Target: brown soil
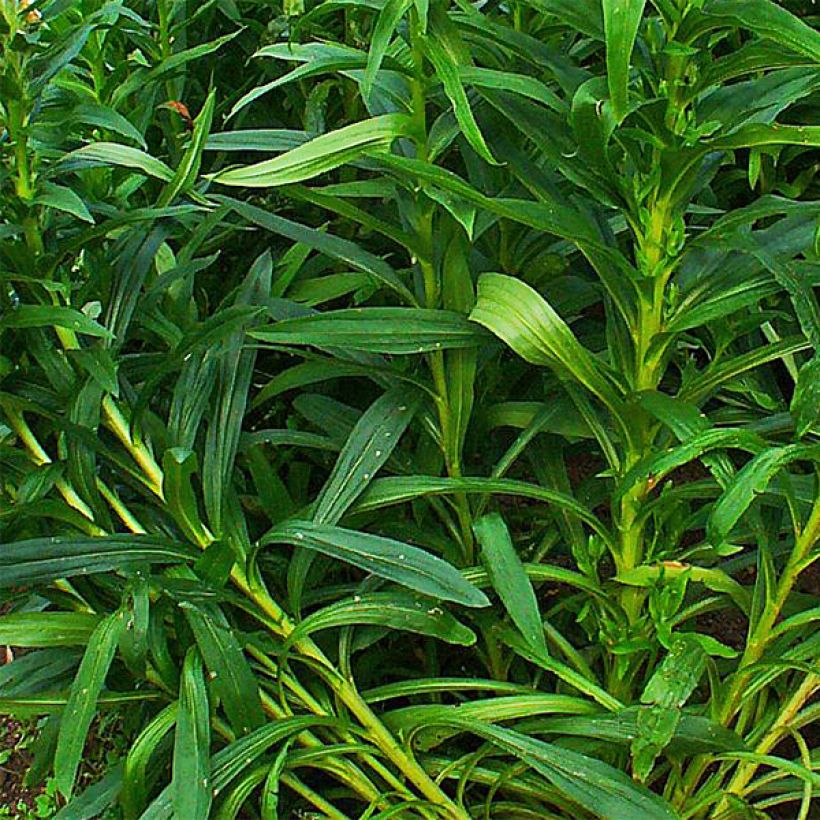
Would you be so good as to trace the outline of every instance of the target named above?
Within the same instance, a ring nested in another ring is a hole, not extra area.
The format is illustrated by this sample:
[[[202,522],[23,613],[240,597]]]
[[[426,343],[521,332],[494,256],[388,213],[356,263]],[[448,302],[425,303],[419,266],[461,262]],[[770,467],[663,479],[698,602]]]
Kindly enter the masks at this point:
[[[29,752],[19,748],[24,736],[25,728],[22,723],[8,716],[0,716],[0,753],[7,750],[12,753],[8,760],[0,766],[0,806],[11,810],[11,817],[22,816],[26,810],[34,810],[36,798],[45,791],[42,786],[28,787],[23,782],[31,764],[31,756]],[[24,807],[22,811],[18,811],[18,807]]]

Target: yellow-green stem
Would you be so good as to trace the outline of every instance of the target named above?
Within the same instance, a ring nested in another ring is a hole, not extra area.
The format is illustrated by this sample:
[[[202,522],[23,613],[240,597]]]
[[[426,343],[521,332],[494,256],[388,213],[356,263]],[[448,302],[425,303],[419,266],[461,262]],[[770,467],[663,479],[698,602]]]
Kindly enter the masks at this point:
[[[772,636],[772,631],[791,592],[812,550],[820,539],[820,492],[815,500],[806,525],[796,534],[795,545],[780,578],[772,601],[765,609],[750,635],[742,657],[729,685],[728,692],[720,710],[718,720],[723,726],[729,726],[737,715],[743,703],[743,695],[752,674],[750,668],[760,660]],[[710,761],[709,756],[701,756],[693,761],[686,774],[677,797],[681,806],[697,786]]]

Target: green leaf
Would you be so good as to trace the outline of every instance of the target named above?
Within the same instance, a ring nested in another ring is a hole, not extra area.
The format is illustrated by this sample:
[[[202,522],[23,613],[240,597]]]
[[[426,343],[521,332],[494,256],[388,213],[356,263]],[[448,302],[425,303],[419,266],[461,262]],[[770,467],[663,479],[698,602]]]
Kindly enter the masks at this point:
[[[121,635],[125,627],[124,613],[116,612],[103,620],[92,633],[76,676],[71,687],[60,727],[55,755],[55,779],[59,790],[68,799],[72,794],[88,731],[97,709],[97,700],[102,690]]]
[[[35,202],[70,214],[85,222],[94,223],[94,219],[81,197],[73,189],[51,183],[44,182],[40,193],[35,198]]]
[[[584,738],[594,738],[622,744],[629,743],[639,736],[638,717],[643,707],[629,707],[618,712],[591,716],[580,715],[569,718],[551,718],[542,722],[541,727],[547,732]],[[707,718],[682,712],[671,745],[677,750],[692,754],[744,750],[747,746],[738,734]]]
[[[578,31],[594,39],[604,40],[604,30],[601,14],[601,4],[595,0],[583,0],[579,2],[572,0],[527,0],[527,4],[538,11],[555,17],[571,29]]]
[[[117,143],[97,142],[77,149],[64,155],[54,169],[54,173],[65,173],[99,167],[122,167],[138,170],[148,175],[169,183],[175,173],[164,163],[139,149]]]
[[[820,33],[788,10],[770,0],[713,0],[706,4],[701,13],[688,16],[677,35],[680,42],[686,42],[704,32],[729,24],[752,31],[760,36],[774,41],[816,62],[820,62]]]
[[[320,493],[313,512],[313,519],[316,523],[335,525],[355,500],[365,489],[390,456],[413,417],[419,404],[419,394],[413,394],[403,385],[390,390],[377,399],[359,419],[341,451],[331,474]]]
[[[0,589],[22,585],[45,583],[61,578],[105,572],[145,563],[171,564],[189,561],[197,558],[197,552],[190,547],[154,536],[129,536],[121,535],[89,538],[53,537],[6,543],[0,551]]]
[[[71,799],[69,803],[53,815],[54,820],[93,820],[105,815],[106,811],[117,799],[122,789],[123,781],[123,766],[118,763],[109,768],[98,780],[90,785],[79,795]]]
[[[250,222],[270,231],[312,248],[334,259],[338,259],[352,265],[356,270],[360,270],[368,273],[394,291],[407,303],[415,304],[415,298],[393,269],[382,259],[364,250],[354,243],[333,235],[301,225],[245,203],[225,197],[213,197],[219,202],[223,202]]]
[[[211,528],[218,537],[222,534],[224,508],[230,496],[231,479],[248,402],[248,397],[256,360],[256,350],[245,345],[245,332],[241,328],[223,339],[213,354],[218,362],[218,376],[215,407],[208,425],[202,469],[204,503]],[[235,307],[262,306],[270,292],[272,277],[272,256],[266,251],[256,259],[240,285],[235,300]]]
[[[716,547],[723,543],[736,523],[745,512],[757,496],[765,492],[770,482],[779,471],[794,460],[803,459],[809,460],[816,459],[820,453],[820,447],[797,444],[784,447],[766,449],[753,458],[736,474],[712,509],[707,524],[707,537]]]
[[[86,646],[94,631],[100,623],[101,619],[99,615],[81,612],[50,612],[46,613],[20,612],[0,616],[0,645],[26,647]]]
[[[174,726],[178,717],[179,704],[178,700],[169,704],[159,712],[144,726],[131,745],[126,755],[121,802],[127,816],[139,816],[145,807],[148,797],[148,787],[146,777],[151,758],[160,750],[162,742]]]
[[[118,365],[107,348],[99,345],[83,349],[67,350],[68,358],[79,365],[90,376],[100,389],[118,398],[119,392],[119,385],[117,377]]]
[[[448,612],[417,597],[402,592],[379,592],[358,595],[331,605],[311,614],[303,619],[288,639],[290,645],[319,630],[344,626],[364,624],[382,626],[392,629],[435,637],[451,644],[469,646],[475,644],[476,636],[472,631],[458,621]]]
[[[179,703],[174,744],[172,789],[174,813],[177,817],[206,818],[209,814],[212,797],[212,788],[209,781],[210,769],[210,711],[202,661],[197,650],[191,647],[186,654],[180,681]]]
[[[309,345],[324,348],[407,355],[447,349],[476,347],[485,335],[461,314],[448,311],[417,308],[374,307],[345,309],[316,314],[303,318],[289,319],[250,331],[251,338],[279,345],[284,344]]]
[[[169,510],[187,538],[196,546],[207,546],[214,538],[203,523],[195,494],[190,480],[198,470],[197,455],[186,448],[173,447],[167,450],[163,457],[163,494],[167,502]]]
[[[406,502],[429,495],[449,495],[459,493],[495,493],[532,498],[565,509],[587,524],[607,543],[611,543],[611,535],[592,512],[570,495],[530,483],[516,480],[475,477],[393,476],[376,480],[354,506],[354,511],[367,511]]]
[[[498,594],[505,608],[525,639],[538,651],[547,654],[547,647],[540,613],[534,590],[515,548],[503,518],[496,512],[480,518],[473,526],[477,538],[481,546],[481,558],[494,589]]]
[[[505,342],[521,357],[534,364],[548,365],[569,373],[609,407],[619,409],[621,402],[612,385],[604,375],[602,365],[578,340],[563,320],[538,292],[524,282],[509,276],[491,273],[481,275],[478,285],[478,299],[470,319],[486,327]]]
[[[59,306],[29,305],[23,304],[3,314],[0,318],[0,329],[7,328],[60,327],[67,328],[79,334],[100,338],[109,339],[113,338],[111,332],[82,312],[68,307]]]
[[[629,111],[628,97],[629,72],[631,57],[645,5],[645,0],[602,0],[606,49],[607,76],[612,104],[616,120],[622,121]]]
[[[386,114],[353,124],[320,136],[271,160],[219,172],[211,177],[214,182],[228,186],[251,187],[272,187],[291,184],[307,180],[329,171],[371,152],[388,150],[394,140],[409,133],[411,120],[406,114]]]
[[[440,80],[451,103],[461,132],[478,155],[487,162],[493,165],[499,164],[492,155],[477,123],[460,76],[458,59],[452,47],[448,47],[447,41],[433,32],[424,42],[424,49],[434,67],[436,77]]]
[[[641,696],[641,702],[648,705],[638,711],[636,723],[637,733],[632,742],[631,750],[635,775],[642,783],[648,778],[657,757],[667,746],[675,735],[681,716],[681,709],[697,686],[707,664],[707,656],[696,639],[679,635],[674,637],[666,655],[647,683]]]
[[[468,607],[484,607],[489,603],[485,595],[464,579],[454,567],[441,559],[421,549],[388,538],[308,521],[289,521],[275,527],[264,535],[260,544],[283,543],[305,547],[339,560],[428,596],[456,602]]]
[[[196,607],[186,605],[184,611],[202,656],[212,678],[214,690],[218,695],[232,727],[237,735],[245,734],[265,723],[257,681],[249,665],[237,636],[220,609],[216,605],[202,604]]]
[[[483,738],[529,765],[594,816],[606,820],[621,820],[639,817],[646,820],[676,820],[678,815],[667,801],[640,785],[616,768],[586,755],[527,736],[519,732],[485,723],[454,718],[447,723]]]
[[[157,201],[157,207],[164,207],[172,203],[179,195],[187,192],[195,182],[200,168],[203,148],[211,127],[215,103],[216,92],[214,88],[209,94],[200,112],[194,122],[193,130],[190,141],[171,179],[161,193]]]
[[[801,438],[820,423],[820,352],[801,367],[790,406],[790,412],[795,421],[795,432],[797,437]]]
[[[395,709],[385,714],[385,722],[388,727],[403,734],[414,732],[414,745],[425,750],[433,748],[446,739],[460,733],[461,727],[450,724],[452,716],[459,720],[493,723],[524,718],[534,718],[542,715],[567,714],[584,716],[595,712],[597,707],[582,699],[566,695],[530,691],[526,693],[507,696],[496,695],[490,698],[460,702],[456,705],[419,705]]]
[[[396,29],[407,10],[412,6],[414,0],[387,0],[378,15],[371,37],[365,73],[361,85],[361,92],[365,101],[369,101],[372,92],[375,79]]]

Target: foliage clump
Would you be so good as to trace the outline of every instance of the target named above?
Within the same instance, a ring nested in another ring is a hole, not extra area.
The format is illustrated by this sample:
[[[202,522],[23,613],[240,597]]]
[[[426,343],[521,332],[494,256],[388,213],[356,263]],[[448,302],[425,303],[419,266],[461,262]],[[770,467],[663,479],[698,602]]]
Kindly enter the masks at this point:
[[[820,343],[817,151],[820,141],[820,36],[813,4],[764,0],[341,0],[277,2],[152,0],[0,1],[0,460],[1,643],[28,649],[0,669],[0,712],[44,718],[36,762],[66,803],[60,817],[279,816],[468,818],[809,816],[818,784],[814,746],[820,682],[815,561],[820,555]],[[99,712],[120,715],[133,739],[85,791],[76,783],[87,732]]]

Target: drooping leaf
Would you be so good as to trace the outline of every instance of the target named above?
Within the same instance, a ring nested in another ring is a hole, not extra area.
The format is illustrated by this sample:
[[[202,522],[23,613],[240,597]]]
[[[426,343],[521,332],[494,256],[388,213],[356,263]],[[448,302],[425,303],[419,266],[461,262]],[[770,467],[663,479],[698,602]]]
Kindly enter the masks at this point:
[[[390,539],[366,533],[305,521],[289,521],[275,527],[266,533],[260,544],[283,543],[305,547],[337,559],[423,594],[473,607],[482,607],[488,604],[486,596],[467,581],[452,565],[421,549]]]
[[[394,140],[407,134],[412,120],[405,114],[387,114],[353,124],[315,138],[275,158],[252,165],[230,169],[217,173],[213,178],[214,182],[227,186],[250,187],[272,187],[291,184],[307,180],[334,169],[370,152],[388,149]]]
[[[190,547],[165,539],[149,536],[121,535],[92,538],[76,538],[66,537],[40,538],[4,544],[0,554],[0,588],[39,583],[45,583],[61,578],[106,572],[143,563],[170,564],[185,562],[196,558],[196,552]]]
[[[438,638],[448,643],[469,646],[476,642],[476,635],[445,610],[406,593],[396,592],[379,592],[364,594],[333,604],[307,616],[302,620],[289,638],[289,644],[319,630],[350,625],[377,625]]]

